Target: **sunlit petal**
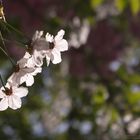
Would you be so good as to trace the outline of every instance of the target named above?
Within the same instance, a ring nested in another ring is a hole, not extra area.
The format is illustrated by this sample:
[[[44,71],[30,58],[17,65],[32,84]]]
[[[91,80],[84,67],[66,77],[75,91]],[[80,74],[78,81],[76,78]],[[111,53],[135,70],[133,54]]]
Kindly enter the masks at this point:
[[[28,92],[28,89],[24,87],[18,87],[20,88],[15,88],[13,92],[15,93],[13,94],[21,98],[22,97],[23,97],[27,96]]]
[[[7,98],[3,98],[0,102],[0,111],[3,111],[7,109],[8,107],[8,99]]]
[[[58,48],[60,52],[67,51],[68,49],[68,44],[66,40],[64,39],[60,40],[62,41],[57,42],[56,47],[57,48]]]
[[[54,48],[52,52],[51,59],[51,60],[53,64],[57,64],[61,62],[62,61],[60,52],[56,49]]]

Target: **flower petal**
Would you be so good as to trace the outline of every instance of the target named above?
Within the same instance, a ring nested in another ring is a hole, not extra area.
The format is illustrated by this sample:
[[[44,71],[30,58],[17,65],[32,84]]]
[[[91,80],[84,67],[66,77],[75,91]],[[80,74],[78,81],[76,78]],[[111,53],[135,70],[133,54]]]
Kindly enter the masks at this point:
[[[58,48],[60,52],[67,51],[68,49],[68,42],[64,39],[60,40],[60,41],[56,43],[56,48]]]
[[[26,82],[27,78],[27,74],[25,75],[20,77],[20,82],[19,83],[21,84],[25,82]]]
[[[43,65],[43,57],[38,51],[34,50],[34,55],[33,56],[35,65],[39,67]]]
[[[28,58],[24,58],[24,57],[20,59],[17,63],[18,64],[20,69],[24,68],[27,62]]]
[[[55,47],[52,51],[51,60],[53,64],[57,64],[61,62],[62,61],[61,56],[60,50],[59,52]]]
[[[0,102],[0,111],[3,111],[7,109],[8,107],[8,99],[7,98],[3,98]]]
[[[49,50],[46,54],[46,58],[47,66],[49,66],[51,58],[51,52]]]
[[[26,85],[26,86],[30,86],[34,83],[34,79],[32,75],[31,74],[27,74],[25,75],[20,78],[20,84],[24,83],[25,81]]]
[[[31,57],[27,60],[26,67],[31,68],[35,66],[34,60],[33,56]]]
[[[14,110],[18,108],[14,105],[13,96],[9,96],[8,99],[8,103],[10,108],[14,109]]]
[[[50,57],[46,56],[47,67],[48,65],[49,67],[50,61]]]
[[[9,84],[10,82],[10,85],[14,86],[18,86],[20,83],[20,77],[22,76],[21,73],[22,72],[17,72],[16,74],[15,72],[8,78],[7,82],[8,81]],[[6,87],[7,87],[7,86],[6,85]]]
[[[27,52],[26,52],[23,57],[27,59],[28,59],[32,56]]]
[[[45,38],[42,38],[38,40],[34,43],[33,48],[35,50],[39,52],[47,50],[49,47],[49,43],[47,42]]]
[[[52,35],[48,33],[47,33],[45,37],[47,42],[53,42],[54,40],[54,39],[53,35]]]
[[[62,40],[65,33],[65,31],[64,30],[60,30],[55,37],[55,42]]]
[[[43,31],[39,31],[37,30],[33,36],[32,40],[33,42],[40,38],[41,38],[42,34],[43,36]]]
[[[18,88],[14,88],[13,90],[13,94],[21,98],[22,97],[23,97],[27,96],[28,92],[28,89],[24,87],[20,87]]]
[[[0,98],[4,98],[6,96],[5,93],[4,94],[2,90],[0,90]]]
[[[26,86],[32,86],[34,82],[34,78],[31,74],[27,74],[27,78],[25,82],[26,82]]]
[[[35,71],[30,74],[34,76],[36,75],[37,75],[37,74],[42,72],[42,68],[40,67],[38,67],[33,70]]]
[[[22,72],[22,75],[27,75],[25,74],[34,72],[34,68],[30,67],[32,68],[26,68],[22,69],[22,71],[20,73]]]
[[[43,31],[39,31],[38,36],[37,38],[41,38],[43,34]]]
[[[9,107],[15,110],[16,109],[20,108],[21,106],[21,100],[18,96],[14,95],[11,96],[10,95],[8,99]]]

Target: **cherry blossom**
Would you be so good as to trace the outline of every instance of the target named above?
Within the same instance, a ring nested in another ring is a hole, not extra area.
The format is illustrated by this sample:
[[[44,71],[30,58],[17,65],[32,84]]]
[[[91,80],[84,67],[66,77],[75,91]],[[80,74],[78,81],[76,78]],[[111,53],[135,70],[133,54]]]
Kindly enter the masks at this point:
[[[21,84],[26,83],[26,86],[32,86],[34,82],[34,76],[35,76],[42,71],[42,67],[44,58],[46,58],[47,63],[47,67],[49,64],[51,60],[53,64],[61,63],[60,62],[62,61],[61,56],[61,52],[67,51],[68,49],[68,44],[67,42],[63,37],[65,33],[64,30],[60,30],[54,38],[54,36],[47,33],[45,37],[43,37],[43,31],[36,31],[32,39],[31,43],[28,47],[28,49],[24,56],[18,61],[15,67],[15,69],[11,76],[7,79],[8,82],[4,88],[3,86],[0,90],[0,111],[6,110],[9,107],[15,110],[21,107],[21,98],[27,95],[28,93],[28,89],[24,87],[19,87]]]
[[[51,60],[53,64],[57,64],[61,62],[62,61],[61,56],[61,52],[67,51],[68,49],[68,44],[66,40],[64,39],[63,38],[63,37],[65,33],[65,32],[64,30],[60,30],[55,37],[54,37],[48,33],[46,35],[46,41],[50,42],[49,43],[49,48],[46,53],[46,56],[47,66],[49,65],[50,61]]]
[[[32,42],[33,42],[41,38],[43,34],[43,31],[39,31],[37,30],[33,36],[32,38]]]
[[[28,45],[28,50],[31,55],[31,56],[28,61],[28,63],[31,63],[38,67],[41,67],[43,64],[43,60],[45,57],[46,51],[49,47],[49,44],[46,40],[44,36],[43,38],[43,31],[36,31],[32,39],[31,45],[29,47]]]
[[[36,50],[40,52],[45,51],[48,47],[49,49],[49,43],[47,42],[45,37],[43,37],[43,31],[36,31],[32,39],[31,48],[34,50],[32,51]]]
[[[34,51],[30,58],[28,59],[27,64],[28,66],[41,67],[43,64],[43,59],[45,56],[44,57],[43,52],[40,52],[36,50],[34,50]]]
[[[18,61],[15,69],[15,72],[9,77],[8,82],[9,82],[13,85],[16,85],[17,86],[25,82],[26,84],[26,86],[30,86],[33,85],[34,81],[34,77],[32,77],[38,74],[36,73],[41,73],[42,69],[41,67],[36,67],[30,62],[29,64],[28,59],[30,58],[30,54],[28,53],[26,53],[22,59]]]
[[[6,86],[1,88],[0,91],[0,99],[1,97],[0,106],[0,111],[4,111],[5,110],[9,107],[15,110],[21,107],[22,101],[21,103],[21,98],[26,96],[28,93],[28,89],[24,87],[19,87],[13,86],[8,83],[7,85],[6,83]]]

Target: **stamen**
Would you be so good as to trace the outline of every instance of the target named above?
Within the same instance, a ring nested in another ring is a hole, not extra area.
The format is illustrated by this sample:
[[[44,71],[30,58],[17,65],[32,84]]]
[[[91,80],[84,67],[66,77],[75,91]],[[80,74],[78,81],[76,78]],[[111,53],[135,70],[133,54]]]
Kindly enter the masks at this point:
[[[12,95],[12,91],[13,93],[12,88],[11,86],[10,89],[6,87],[5,86],[5,90],[1,90],[8,96]]]
[[[27,47],[27,51],[31,56],[33,52],[33,46],[34,44],[30,39],[27,44],[28,45],[24,45]]]
[[[19,72],[20,68],[18,64],[15,66],[14,72]]]
[[[54,44],[53,42],[49,42],[49,49],[53,49],[55,45]]]
[[[27,51],[31,56],[33,52],[33,48],[30,46],[27,47]]]

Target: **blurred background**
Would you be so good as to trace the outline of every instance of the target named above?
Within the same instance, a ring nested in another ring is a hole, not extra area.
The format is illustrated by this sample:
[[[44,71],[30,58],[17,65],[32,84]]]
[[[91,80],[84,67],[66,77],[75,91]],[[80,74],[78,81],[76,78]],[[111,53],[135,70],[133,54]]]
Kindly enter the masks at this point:
[[[55,35],[61,28],[66,31],[65,37],[69,43],[69,51],[62,54],[63,62],[57,65],[50,65],[48,68],[45,63],[43,67],[43,72],[35,77],[35,84],[29,88],[29,95],[23,99],[23,104],[22,108],[15,111],[10,109],[0,113],[0,140],[131,140],[140,139],[140,40],[140,0],[9,0],[3,0],[4,10],[5,16],[8,24],[1,23],[0,26],[3,37],[9,56],[11,56],[15,62],[21,58],[25,51],[25,46],[30,40],[36,30],[43,30]],[[5,82],[12,72],[12,65],[2,51],[0,51],[0,71]],[[15,31],[15,28],[22,32]],[[1,39],[1,45],[3,44]]]

